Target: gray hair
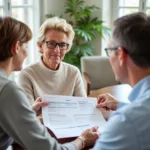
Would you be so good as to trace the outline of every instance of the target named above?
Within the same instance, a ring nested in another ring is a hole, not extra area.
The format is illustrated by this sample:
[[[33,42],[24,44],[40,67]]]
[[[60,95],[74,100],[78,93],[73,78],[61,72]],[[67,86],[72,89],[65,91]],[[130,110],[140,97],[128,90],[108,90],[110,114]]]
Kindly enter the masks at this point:
[[[74,37],[75,34],[71,25],[64,20],[64,19],[56,17],[52,17],[54,18],[47,19],[41,26],[39,32],[39,34],[37,42],[41,42],[39,43],[43,42],[44,38],[45,40],[45,35],[48,30],[50,29],[60,31],[62,31],[67,35],[68,39],[70,45],[72,45],[72,44]]]
[[[150,57],[149,59],[150,53],[150,17],[145,14],[146,13],[139,12],[137,13],[135,13],[127,15],[117,19],[114,23],[113,38],[112,36],[114,43],[115,41],[115,48],[116,46],[124,48],[135,64],[141,67],[146,67],[144,68],[150,67]]]

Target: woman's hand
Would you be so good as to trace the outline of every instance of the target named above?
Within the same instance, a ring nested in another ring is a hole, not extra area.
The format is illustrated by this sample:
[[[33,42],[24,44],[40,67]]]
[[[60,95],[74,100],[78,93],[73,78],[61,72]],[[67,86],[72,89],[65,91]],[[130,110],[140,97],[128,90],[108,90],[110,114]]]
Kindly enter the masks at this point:
[[[41,108],[45,106],[48,106],[49,102],[43,102],[41,97],[38,97],[34,103],[33,102],[32,108],[36,113],[36,114],[38,117],[41,113]]]
[[[102,94],[98,96],[98,104],[95,106],[98,108],[104,108],[104,109],[109,111],[112,110],[116,110],[118,105],[118,100],[110,94],[108,93],[104,94]]]

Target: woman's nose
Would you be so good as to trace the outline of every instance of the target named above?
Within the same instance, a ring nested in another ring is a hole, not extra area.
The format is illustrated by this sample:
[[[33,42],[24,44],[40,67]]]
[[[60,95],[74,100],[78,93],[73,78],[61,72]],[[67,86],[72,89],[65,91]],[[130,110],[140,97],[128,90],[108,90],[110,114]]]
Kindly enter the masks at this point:
[[[58,52],[60,52],[60,48],[59,45],[55,45],[57,46],[53,49],[53,51]]]

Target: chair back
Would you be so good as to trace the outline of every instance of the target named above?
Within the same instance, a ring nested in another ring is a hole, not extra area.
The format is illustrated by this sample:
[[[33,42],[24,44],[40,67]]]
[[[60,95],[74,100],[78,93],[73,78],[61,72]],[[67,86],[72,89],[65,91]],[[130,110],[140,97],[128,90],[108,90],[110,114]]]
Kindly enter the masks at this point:
[[[85,72],[88,76],[89,79],[91,83],[90,88],[90,90],[94,90],[109,86],[118,84],[119,83],[115,80],[115,76],[112,70],[111,66],[109,62],[109,58],[104,56],[85,56],[81,58],[81,69],[82,73]]]

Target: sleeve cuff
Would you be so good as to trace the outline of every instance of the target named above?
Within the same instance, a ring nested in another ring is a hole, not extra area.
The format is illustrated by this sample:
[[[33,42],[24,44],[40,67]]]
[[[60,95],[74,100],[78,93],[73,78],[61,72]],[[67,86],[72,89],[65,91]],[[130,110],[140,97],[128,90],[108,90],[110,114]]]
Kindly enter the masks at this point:
[[[122,107],[127,105],[131,103],[119,102],[117,108],[118,109],[122,108]]]

